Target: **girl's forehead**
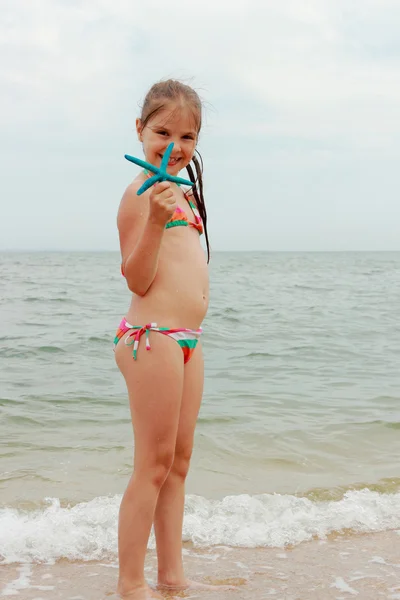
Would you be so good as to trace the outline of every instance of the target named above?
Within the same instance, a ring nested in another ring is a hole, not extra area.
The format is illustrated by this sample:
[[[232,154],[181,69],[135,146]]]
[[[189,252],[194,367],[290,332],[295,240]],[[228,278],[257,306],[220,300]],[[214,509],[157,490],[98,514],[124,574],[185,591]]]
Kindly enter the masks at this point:
[[[198,128],[198,120],[192,108],[185,104],[180,104],[178,105],[169,105],[162,109],[151,118],[148,124],[151,127],[166,127],[184,129],[189,131],[192,130],[197,132]]]

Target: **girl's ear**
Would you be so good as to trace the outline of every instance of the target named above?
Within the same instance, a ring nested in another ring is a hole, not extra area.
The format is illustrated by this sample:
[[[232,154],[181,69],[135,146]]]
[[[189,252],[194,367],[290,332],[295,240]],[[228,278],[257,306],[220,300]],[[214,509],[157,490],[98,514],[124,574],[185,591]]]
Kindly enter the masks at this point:
[[[143,141],[142,136],[142,124],[140,119],[138,117],[136,120],[136,129],[138,137],[138,139],[141,143]]]

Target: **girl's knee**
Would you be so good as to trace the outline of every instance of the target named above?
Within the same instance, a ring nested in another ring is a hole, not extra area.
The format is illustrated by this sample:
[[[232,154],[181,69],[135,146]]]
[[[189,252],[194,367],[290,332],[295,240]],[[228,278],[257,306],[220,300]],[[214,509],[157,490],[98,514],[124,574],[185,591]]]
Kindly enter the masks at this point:
[[[190,463],[192,452],[192,447],[188,448],[177,448],[175,452],[174,460],[171,468],[171,472],[176,476],[184,480],[187,476],[190,467]]]
[[[171,469],[174,461],[174,450],[171,446],[166,448],[155,448],[153,452],[147,455],[144,462],[138,465],[135,464],[136,475],[142,480],[146,480],[157,488],[161,488]]]

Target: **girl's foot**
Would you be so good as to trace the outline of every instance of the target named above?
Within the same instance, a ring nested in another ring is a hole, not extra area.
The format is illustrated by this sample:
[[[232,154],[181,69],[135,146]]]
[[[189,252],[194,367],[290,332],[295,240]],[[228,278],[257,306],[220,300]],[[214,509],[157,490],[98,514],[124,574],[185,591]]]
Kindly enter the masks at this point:
[[[186,580],[183,584],[174,585],[166,584],[159,582],[157,588],[162,591],[169,591],[176,592],[188,590],[209,591],[221,591],[233,590],[236,586],[228,585],[214,585],[206,584],[190,580]]]
[[[162,596],[156,591],[152,589],[146,585],[147,586],[142,586],[135,589],[126,593],[118,592],[121,600],[164,600],[163,596]]]

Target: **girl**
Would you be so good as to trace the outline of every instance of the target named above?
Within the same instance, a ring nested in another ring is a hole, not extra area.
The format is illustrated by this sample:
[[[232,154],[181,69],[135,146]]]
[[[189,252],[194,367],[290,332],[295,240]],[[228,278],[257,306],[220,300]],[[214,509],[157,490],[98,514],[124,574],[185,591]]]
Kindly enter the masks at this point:
[[[134,457],[134,470],[122,500],[119,519],[119,573],[118,592],[124,599],[143,600],[162,597],[145,583],[144,562],[149,537],[153,522],[157,547],[159,589],[180,590],[199,585],[186,580],[183,569],[181,548],[186,478],[192,452],[195,427],[203,392],[203,362],[200,326],[206,314],[208,303],[208,282],[207,261],[200,243],[200,235],[204,233],[209,257],[206,210],[203,197],[202,168],[195,154],[201,126],[202,106],[197,93],[191,88],[177,81],[169,80],[154,85],[146,95],[141,115],[136,124],[138,138],[142,143],[146,161],[159,167],[167,146],[173,141],[174,145],[167,171],[174,176],[186,167],[190,178],[196,185],[186,194],[174,183],[160,182],[138,197],[136,192],[151,173],[141,172],[127,189],[120,204],[118,222],[122,260],[122,272],[133,295],[129,309],[118,330],[115,340],[115,355],[117,364],[125,379],[128,390],[135,442]]]

